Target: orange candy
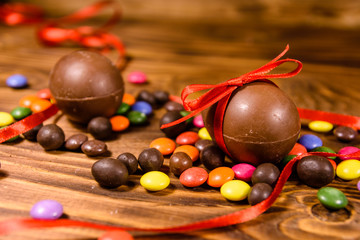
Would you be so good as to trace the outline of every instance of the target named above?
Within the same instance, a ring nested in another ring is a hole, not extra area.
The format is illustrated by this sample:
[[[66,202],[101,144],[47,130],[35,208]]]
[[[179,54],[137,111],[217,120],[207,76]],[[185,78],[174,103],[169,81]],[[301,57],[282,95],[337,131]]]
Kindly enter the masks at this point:
[[[307,152],[307,149],[302,145],[298,143],[294,143],[296,144],[294,146],[288,155],[300,155]]]
[[[184,152],[189,155],[193,162],[197,160],[199,157],[199,150],[195,147],[191,145],[183,145],[178,147],[177,147],[174,152],[174,153],[179,152]]]
[[[49,101],[44,99],[39,99],[35,101],[30,105],[31,112],[32,111],[34,113],[40,112],[45,110],[51,106],[53,104]]]
[[[109,118],[112,126],[112,130],[116,132],[118,132],[123,131],[129,127],[130,123],[129,119],[123,116],[119,115]]]
[[[25,107],[30,108],[33,102],[40,100],[40,98],[34,95],[28,95],[23,97],[19,100],[19,104],[21,107]]]
[[[328,159],[332,165],[334,169],[335,171],[337,167],[337,166],[336,162],[334,160],[330,159]]]
[[[130,94],[126,93],[124,93],[123,97],[122,102],[127,104],[131,106],[136,102],[136,100],[134,96]]]
[[[160,151],[163,155],[168,155],[173,153],[176,147],[176,145],[174,141],[172,139],[163,137],[162,138],[158,138],[153,140],[150,144],[150,148],[155,148]]]
[[[209,174],[207,182],[209,186],[214,187],[220,187],[225,183],[234,179],[234,172],[231,168],[227,167],[220,167],[213,169]]]

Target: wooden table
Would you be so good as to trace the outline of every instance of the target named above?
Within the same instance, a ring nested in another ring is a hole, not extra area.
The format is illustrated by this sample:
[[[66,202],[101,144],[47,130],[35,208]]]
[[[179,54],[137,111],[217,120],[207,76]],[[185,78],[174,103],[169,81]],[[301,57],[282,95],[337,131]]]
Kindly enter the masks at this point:
[[[135,69],[145,72],[150,80],[147,85],[135,85],[125,82],[126,92],[136,95],[141,90],[166,90],[177,96],[186,85],[194,83],[218,83],[260,67],[281,52],[288,42],[291,48],[287,56],[302,61],[304,65],[302,72],[292,79],[274,80],[292,99],[298,107],[328,111],[360,116],[360,68],[360,54],[358,45],[360,39],[359,2],[335,0],[330,2],[308,1],[297,2],[281,0],[273,1],[168,1],[164,0],[148,1],[119,0],[124,12],[124,20],[111,31],[123,39],[131,60],[123,73],[124,78]],[[62,151],[45,151],[36,143],[25,140],[0,145],[0,220],[29,217],[29,211],[35,202],[45,199],[55,199],[63,204],[66,216],[71,219],[121,226],[146,227],[162,227],[180,225],[229,213],[249,207],[245,202],[235,203],[224,200],[217,189],[204,186],[193,189],[184,188],[171,173],[171,185],[165,190],[153,193],[145,191],[139,184],[140,175],[130,176],[128,184],[112,190],[100,188],[91,175],[90,168],[98,158],[90,158],[81,153]],[[280,196],[269,210],[253,220],[242,224],[216,229],[197,231],[180,234],[161,234],[132,232],[136,239],[360,239],[360,193],[355,186],[358,180],[344,181],[337,178],[330,185],[343,191],[349,199],[349,205],[341,211],[329,211],[320,205],[316,196],[317,190],[298,182],[296,178],[288,181]],[[20,98],[47,87],[49,71],[59,58],[75,49],[68,47],[51,48],[40,45],[35,38],[35,28],[27,26],[10,27],[2,25],[0,31],[0,111],[9,112],[17,106]],[[165,136],[159,129],[159,119],[166,112],[163,108],[155,111],[148,126],[134,127],[106,142],[110,151],[109,155],[114,157],[126,151],[130,151],[137,156],[155,138]],[[7,236],[2,239],[97,239],[103,231],[78,228],[56,228],[56,229],[20,231]],[[49,16],[62,16],[93,2],[91,1],[31,1],[44,7]],[[66,136],[81,132],[86,133],[86,128],[69,122],[66,117],[57,115],[45,122],[50,123],[56,122],[65,132]],[[8,88],[5,83],[6,77],[16,73],[26,74],[30,83],[29,88],[18,90]],[[338,142],[332,134],[316,134],[324,140],[324,145],[337,150],[348,145]],[[85,24],[99,24],[109,15],[105,15]],[[117,54],[111,51],[107,56],[114,60]],[[360,138],[350,144],[359,147]],[[302,133],[310,132],[304,125]]]

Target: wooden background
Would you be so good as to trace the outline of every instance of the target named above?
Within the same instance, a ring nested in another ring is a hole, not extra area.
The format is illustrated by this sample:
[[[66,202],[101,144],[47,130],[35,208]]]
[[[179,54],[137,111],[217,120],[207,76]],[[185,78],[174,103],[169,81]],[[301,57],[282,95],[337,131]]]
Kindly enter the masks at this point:
[[[136,94],[142,89],[152,90],[164,89],[177,96],[185,86],[192,83],[217,83],[242,74],[261,66],[281,52],[289,42],[291,49],[286,56],[300,60],[304,65],[303,71],[294,78],[275,81],[294,101],[298,107],[316,109],[360,116],[360,53],[359,49],[360,33],[360,1],[313,1],[259,0],[255,1],[177,0],[154,0],[150,1],[124,0],[118,2],[124,12],[123,21],[111,31],[123,39],[132,60],[123,73],[124,78],[130,71],[141,70],[150,77],[147,85],[136,86],[126,83],[126,92]],[[130,176],[128,185],[112,190],[101,189],[90,174],[91,165],[99,158],[89,158],[82,154],[63,151],[45,152],[38,144],[24,140],[0,145],[0,220],[16,217],[28,217],[30,208],[39,200],[54,199],[62,203],[66,214],[69,218],[113,225],[140,227],[160,227],[180,225],[229,213],[248,207],[245,202],[235,203],[224,200],[219,191],[205,186],[192,189],[183,188],[176,177],[171,175],[171,186],[164,191],[152,193],[146,192],[139,184],[140,175]],[[255,219],[246,223],[217,229],[198,231],[181,234],[154,234],[133,232],[136,239],[360,239],[360,193],[356,187],[357,180],[347,182],[337,179],[329,185],[343,190],[350,202],[346,209],[334,212],[323,209],[316,197],[317,190],[306,186],[293,179],[287,183],[281,195],[268,211]],[[47,87],[49,71],[59,58],[75,49],[70,47],[52,48],[41,46],[35,38],[35,27],[24,26],[12,27],[0,25],[0,111],[8,112],[17,106],[20,97],[34,93],[38,90]],[[155,138],[163,136],[159,128],[159,119],[165,111],[158,109],[147,127],[133,127],[107,143],[110,150],[110,155],[115,157],[126,150],[138,155]],[[2,239],[96,239],[103,232],[77,228],[58,228],[47,230],[29,230],[14,233]],[[27,1],[42,6],[50,17],[64,16],[94,1],[34,1]],[[28,89],[14,90],[6,87],[5,79],[16,72],[29,77],[30,85]],[[85,132],[85,128],[71,123],[64,117],[57,116],[46,122],[57,122],[64,130],[67,136],[80,132]],[[324,141],[324,145],[337,150],[347,145],[339,143],[331,134],[318,134]],[[98,18],[86,23],[98,25],[112,12],[106,11]],[[116,52],[111,52],[108,56],[112,59],[116,59]],[[360,142],[358,138],[352,145],[359,147]],[[308,132],[305,126],[301,132]]]

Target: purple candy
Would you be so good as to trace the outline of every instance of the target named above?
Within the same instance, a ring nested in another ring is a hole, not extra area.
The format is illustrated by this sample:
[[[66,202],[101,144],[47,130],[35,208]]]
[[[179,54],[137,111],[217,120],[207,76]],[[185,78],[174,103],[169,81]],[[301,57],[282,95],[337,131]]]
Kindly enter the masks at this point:
[[[57,219],[61,217],[63,213],[63,206],[58,202],[54,200],[42,200],[33,205],[33,206],[30,212],[31,217],[37,219],[53,220]]]
[[[193,121],[193,125],[196,127],[200,128],[204,127],[204,122],[202,116],[203,115],[198,115],[194,117]]]
[[[357,187],[360,192],[360,179],[357,184]]]
[[[360,150],[359,148],[351,146],[346,146],[348,147],[341,148],[338,152],[338,154],[349,154],[354,153]],[[339,157],[341,160],[354,159],[360,160],[360,158],[348,157]]]
[[[318,136],[311,134],[304,134],[299,138],[298,143],[299,143],[305,147],[308,151],[310,151],[315,148],[318,147],[322,146],[322,141]]]
[[[235,174],[235,178],[239,180],[243,180],[243,181],[247,182],[251,181],[251,178],[253,173],[256,168],[253,166],[249,164],[245,163],[241,163],[233,166],[232,169],[233,170]]]

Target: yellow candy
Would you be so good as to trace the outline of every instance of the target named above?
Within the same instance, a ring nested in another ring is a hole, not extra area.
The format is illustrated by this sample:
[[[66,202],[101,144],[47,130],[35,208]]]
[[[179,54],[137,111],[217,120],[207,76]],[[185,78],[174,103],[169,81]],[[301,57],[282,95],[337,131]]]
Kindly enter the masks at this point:
[[[6,112],[0,112],[0,127],[3,127],[9,125],[14,122],[14,119],[11,114],[10,114]]]
[[[328,132],[332,130],[333,128],[333,124],[330,123],[325,121],[313,121],[308,124],[310,125],[308,125],[311,130],[317,132]]]
[[[150,191],[159,191],[165,189],[170,183],[170,179],[165,173],[158,171],[152,171],[145,173],[140,179],[140,184],[146,189]]]
[[[231,180],[222,185],[222,186],[220,189],[221,195],[225,198],[232,201],[240,201],[246,198],[250,190],[250,186],[245,182],[241,180]]]
[[[201,139],[205,139],[212,140],[212,139],[210,135],[205,127],[204,127],[200,129],[198,133],[198,134]]]
[[[360,160],[350,159],[349,160],[345,160],[343,161],[337,166],[336,171],[336,175],[340,178],[344,180],[352,180],[360,177]]]

